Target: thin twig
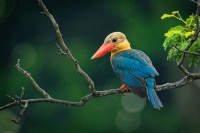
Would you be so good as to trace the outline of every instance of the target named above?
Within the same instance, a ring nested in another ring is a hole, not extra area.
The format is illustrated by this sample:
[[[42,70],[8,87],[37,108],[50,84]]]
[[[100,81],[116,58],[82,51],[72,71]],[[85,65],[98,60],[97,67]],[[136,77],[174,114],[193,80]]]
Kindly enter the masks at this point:
[[[192,52],[187,51],[179,49],[175,44],[172,44],[173,47],[176,48],[177,51],[180,52],[181,52],[194,55],[200,56],[200,53]]]
[[[20,67],[20,59],[18,59],[16,66],[17,70],[23,74],[26,75],[26,76],[32,83],[34,87],[48,99],[50,99],[51,98],[49,94],[44,91],[35,81],[32,77],[31,74],[26,71]]]
[[[96,94],[96,92],[95,88],[94,83],[88,75],[88,74],[85,73],[81,68],[78,63],[78,62],[71,53],[69,49],[66,45],[62,37],[62,35],[60,31],[59,27],[53,16],[52,17],[51,13],[48,12],[48,10],[45,5],[44,5],[42,0],[38,0],[39,4],[41,7],[43,11],[43,14],[47,15],[51,21],[53,25],[55,30],[60,43],[66,54],[71,60],[74,64],[77,69],[78,73],[80,73],[86,80],[89,84],[89,88],[94,95]]]
[[[15,102],[17,102],[17,100],[9,95],[6,95],[7,97],[11,99]]]
[[[58,43],[55,43],[60,52],[56,53],[59,55],[66,55],[66,54],[59,45]]]
[[[25,88],[23,87],[22,86],[22,91],[20,96],[16,95],[15,96],[16,98],[21,99],[22,99],[22,96],[23,98]]]
[[[13,119],[10,120],[17,124],[19,124],[19,122],[20,122],[22,118],[24,113],[28,106],[28,101],[26,101],[24,106],[21,107],[23,107],[21,111],[17,120]]]
[[[190,0],[193,2],[197,4],[200,4],[200,3],[194,0]]]
[[[20,96],[15,95],[16,98],[19,99],[18,103],[21,108],[24,108],[24,105],[21,104],[21,101],[24,94],[24,87],[22,87],[22,91]]]
[[[7,96],[13,100],[15,101],[13,103],[16,105],[20,105],[18,106],[22,108],[22,109],[17,120],[13,119],[10,120],[16,124],[20,124],[19,123],[21,120],[23,116],[24,112],[28,106],[28,101],[24,102],[22,102],[22,98],[24,94],[24,87],[22,87],[22,91],[20,96],[15,95],[15,97],[19,100],[17,100],[14,98],[8,95]],[[24,105],[22,104],[25,103]]]

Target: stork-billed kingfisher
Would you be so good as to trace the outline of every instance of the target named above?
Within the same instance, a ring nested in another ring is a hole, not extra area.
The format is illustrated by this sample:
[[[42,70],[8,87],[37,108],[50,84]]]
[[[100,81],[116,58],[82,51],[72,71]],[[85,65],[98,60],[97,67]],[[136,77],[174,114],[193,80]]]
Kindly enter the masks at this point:
[[[159,109],[163,106],[159,98],[156,93],[156,83],[154,78],[159,75],[159,74],[154,67],[149,57],[143,52],[139,50],[133,49],[132,50],[129,42],[124,34],[120,32],[113,32],[106,37],[103,44],[92,57],[91,59],[99,58],[106,54],[106,53],[111,52],[110,60],[112,68],[115,74],[121,79],[124,84],[121,87],[122,89],[129,90],[140,97],[143,98],[147,96],[150,102],[154,108]]]

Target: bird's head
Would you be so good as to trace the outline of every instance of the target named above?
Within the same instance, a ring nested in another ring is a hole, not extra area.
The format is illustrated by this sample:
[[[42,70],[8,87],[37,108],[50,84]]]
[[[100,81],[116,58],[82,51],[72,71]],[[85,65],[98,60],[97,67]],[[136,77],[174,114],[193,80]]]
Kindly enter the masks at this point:
[[[99,58],[106,54],[106,53],[111,52],[111,56],[119,52],[126,50],[131,49],[130,44],[126,38],[126,37],[123,33],[119,32],[114,32],[110,34],[105,38],[103,45],[102,45],[96,52],[92,57],[91,59]]]

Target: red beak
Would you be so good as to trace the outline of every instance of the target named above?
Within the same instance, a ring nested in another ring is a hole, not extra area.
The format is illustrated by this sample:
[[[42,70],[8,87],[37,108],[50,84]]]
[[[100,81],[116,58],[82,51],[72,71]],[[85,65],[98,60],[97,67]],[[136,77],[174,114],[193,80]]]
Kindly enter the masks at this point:
[[[104,43],[97,51],[92,57],[91,59],[99,58],[106,54],[107,53],[114,49],[114,44],[112,43]]]

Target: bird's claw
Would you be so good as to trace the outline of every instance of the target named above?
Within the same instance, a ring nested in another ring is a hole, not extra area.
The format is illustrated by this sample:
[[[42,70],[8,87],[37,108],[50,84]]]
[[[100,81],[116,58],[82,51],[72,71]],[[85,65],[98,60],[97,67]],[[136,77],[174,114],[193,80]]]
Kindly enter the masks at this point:
[[[120,88],[128,92],[129,90],[125,84],[123,84]],[[125,96],[123,92],[120,92],[121,95]]]

